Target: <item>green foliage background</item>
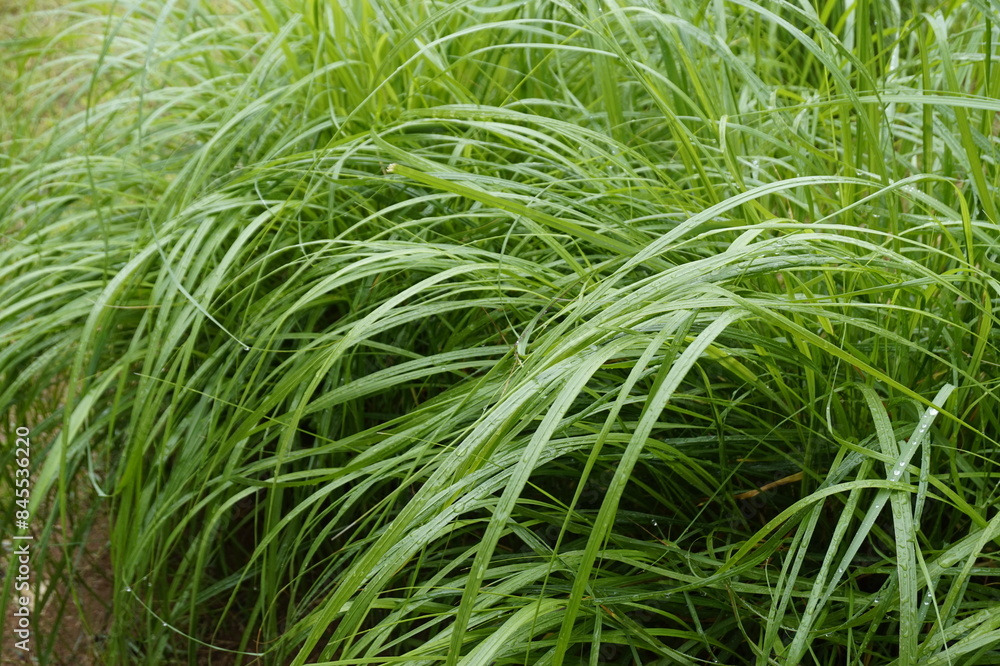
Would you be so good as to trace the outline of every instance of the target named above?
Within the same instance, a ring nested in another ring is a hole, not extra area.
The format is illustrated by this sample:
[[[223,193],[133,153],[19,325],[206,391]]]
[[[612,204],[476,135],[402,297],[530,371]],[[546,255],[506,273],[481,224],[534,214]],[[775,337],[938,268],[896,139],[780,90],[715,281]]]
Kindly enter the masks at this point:
[[[963,664],[996,662],[1000,628],[997,592],[997,424],[998,8],[993,0],[930,2],[815,1],[307,0],[77,2],[51,12],[62,29],[3,41],[11,109],[0,125],[0,402],[8,442],[15,424],[29,423],[38,442],[33,511],[39,545],[58,544],[67,557],[55,575],[72,584],[75,550],[99,505],[111,512],[115,622],[103,652],[108,664],[228,663],[309,664]],[[5,484],[13,482],[12,452],[3,450]]]

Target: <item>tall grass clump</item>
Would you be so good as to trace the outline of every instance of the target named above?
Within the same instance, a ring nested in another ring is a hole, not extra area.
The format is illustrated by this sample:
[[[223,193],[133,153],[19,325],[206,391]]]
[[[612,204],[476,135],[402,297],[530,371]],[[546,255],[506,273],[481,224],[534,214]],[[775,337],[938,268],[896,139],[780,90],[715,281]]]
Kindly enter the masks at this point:
[[[113,624],[98,652],[108,664],[920,664],[996,663],[1000,659],[998,389],[1000,19],[995,2],[536,0],[383,1],[379,0],[83,1],[55,11],[60,29],[5,41],[6,102],[0,161],[0,392],[5,443],[19,424],[32,427],[36,608],[68,613],[83,585],[77,567],[99,511],[109,515]],[[16,468],[8,445],[1,472],[9,489]],[[54,664],[51,642],[39,637],[38,659]]]

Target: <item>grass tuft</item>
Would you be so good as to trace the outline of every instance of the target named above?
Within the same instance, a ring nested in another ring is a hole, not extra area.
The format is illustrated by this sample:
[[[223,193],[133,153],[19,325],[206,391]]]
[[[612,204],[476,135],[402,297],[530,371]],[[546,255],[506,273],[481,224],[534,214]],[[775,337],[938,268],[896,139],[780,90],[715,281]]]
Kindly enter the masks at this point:
[[[5,443],[25,424],[35,440],[31,519],[46,587],[77,586],[87,535],[107,510],[113,575],[113,623],[97,651],[106,664],[770,664],[971,664],[997,661],[998,424],[998,76],[996,7],[984,0],[919,3],[833,2],[388,2],[87,0],[51,10],[16,36],[2,34],[5,115],[0,125],[0,400]],[[16,465],[6,446],[2,478],[13,489]],[[58,663],[52,642],[39,640],[40,663]],[[35,580],[38,609],[60,603]]]

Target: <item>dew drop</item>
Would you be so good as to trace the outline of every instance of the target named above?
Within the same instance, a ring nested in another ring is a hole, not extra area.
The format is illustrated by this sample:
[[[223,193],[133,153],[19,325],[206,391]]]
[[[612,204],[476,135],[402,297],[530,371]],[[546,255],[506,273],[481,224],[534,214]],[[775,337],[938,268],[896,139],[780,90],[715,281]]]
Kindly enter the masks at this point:
[[[927,416],[930,417],[936,417],[939,413],[939,411],[935,408],[929,408],[927,412]]]
[[[167,625],[167,623],[166,622],[162,622],[162,626],[166,627]]]
[[[245,350],[243,351],[249,351],[251,347],[244,345],[243,349]]]
[[[132,592],[132,588],[128,586],[126,586],[125,589],[126,592]]]

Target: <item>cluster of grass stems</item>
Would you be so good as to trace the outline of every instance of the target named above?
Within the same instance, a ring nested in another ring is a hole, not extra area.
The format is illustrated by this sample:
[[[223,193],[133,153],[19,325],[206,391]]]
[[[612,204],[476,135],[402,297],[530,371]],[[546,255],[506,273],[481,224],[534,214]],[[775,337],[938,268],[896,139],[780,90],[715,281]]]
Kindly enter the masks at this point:
[[[82,545],[101,511],[109,515],[114,619],[100,655],[109,664],[818,664],[974,664],[1000,660],[998,397],[1000,14],[995,0],[905,2],[866,0],[232,0],[84,1],[53,10],[53,34],[27,34],[2,42],[6,116],[0,120],[0,392],[5,443],[25,424],[35,438],[32,529],[37,541],[36,610],[70,611]],[[12,448],[0,454],[5,489],[13,487]],[[41,635],[36,656],[51,663],[53,638]],[[9,493],[4,491],[3,529],[12,531]]]

